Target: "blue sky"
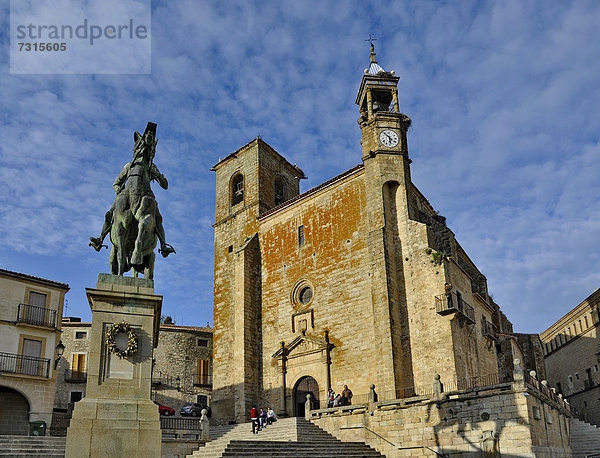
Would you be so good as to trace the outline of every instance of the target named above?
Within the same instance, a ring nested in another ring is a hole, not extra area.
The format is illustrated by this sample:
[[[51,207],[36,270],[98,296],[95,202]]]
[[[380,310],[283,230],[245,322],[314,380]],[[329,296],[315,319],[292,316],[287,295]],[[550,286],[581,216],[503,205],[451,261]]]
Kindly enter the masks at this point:
[[[373,34],[379,63],[399,76],[400,109],[414,120],[408,137],[413,181],[448,222],[461,244],[488,279],[489,290],[519,332],[541,332],[600,286],[597,245],[600,232],[599,116],[600,96],[600,1],[550,1],[448,2],[418,1],[374,2],[364,1],[200,2],[193,0],[152,3],[152,73],[135,75],[14,75],[9,68],[9,1],[2,0],[0,12],[0,139],[0,242],[0,267],[70,284],[66,314],[91,319],[84,288],[95,286],[97,273],[108,271],[108,251],[97,253],[88,246],[88,236],[97,235],[114,196],[111,183],[130,157],[134,130],[143,131],[148,120],[158,123],[156,164],[170,181],[168,192],[154,185],[168,239],[178,252],[166,259],[156,258],[155,291],[164,295],[163,313],[174,316],[179,324],[212,325],[214,176],[209,167],[258,135],[309,175],[301,184],[304,191],[360,163],[360,132],[355,97],[369,54],[368,35]]]

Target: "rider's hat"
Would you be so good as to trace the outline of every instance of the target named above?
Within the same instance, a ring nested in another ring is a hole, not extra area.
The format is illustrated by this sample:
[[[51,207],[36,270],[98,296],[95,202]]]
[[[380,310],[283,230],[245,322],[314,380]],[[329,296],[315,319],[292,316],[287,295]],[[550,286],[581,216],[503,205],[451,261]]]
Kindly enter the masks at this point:
[[[152,133],[154,138],[156,137],[156,130],[157,124],[152,122],[148,122],[144,133],[144,137],[150,132]],[[137,145],[140,140],[142,136],[139,132],[135,131],[134,134],[134,145]]]

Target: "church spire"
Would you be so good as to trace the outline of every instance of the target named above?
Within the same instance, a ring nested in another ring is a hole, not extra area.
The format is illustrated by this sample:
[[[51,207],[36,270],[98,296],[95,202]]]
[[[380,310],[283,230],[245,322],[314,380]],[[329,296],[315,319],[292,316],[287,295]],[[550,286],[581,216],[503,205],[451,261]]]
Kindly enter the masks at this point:
[[[360,108],[361,115],[361,119],[370,119],[377,112],[388,112],[399,113],[399,109],[397,95],[397,84],[399,79],[393,71],[387,72],[378,64],[373,42],[374,38],[370,37],[368,41],[370,41],[370,60],[369,67],[365,69],[358,95],[356,101]]]
[[[377,64],[376,55],[373,42],[378,39],[372,37],[370,34],[368,39],[364,40],[370,42],[370,62],[369,67],[365,70],[365,74],[374,75],[378,74],[380,72],[386,72],[382,67]]]
[[[365,70],[365,74],[366,73],[370,75],[376,75],[381,72],[385,72],[385,70],[377,63],[376,54],[375,52],[373,43],[371,41],[370,60],[369,68]]]

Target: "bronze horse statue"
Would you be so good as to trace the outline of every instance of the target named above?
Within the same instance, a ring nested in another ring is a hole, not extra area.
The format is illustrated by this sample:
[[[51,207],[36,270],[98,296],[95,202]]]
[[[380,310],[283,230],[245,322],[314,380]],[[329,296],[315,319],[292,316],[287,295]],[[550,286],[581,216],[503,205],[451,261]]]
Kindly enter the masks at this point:
[[[125,165],[113,185],[117,195],[112,206],[105,216],[105,221],[99,238],[90,237],[90,245],[97,251],[101,250],[103,240],[109,232],[112,245],[109,262],[113,275],[121,275],[133,269],[133,274],[136,278],[142,272],[145,278],[153,278],[155,256],[154,249],[159,239],[161,245],[160,252],[164,258],[175,251],[172,246],[166,243],[161,215],[150,185],[155,179],[164,190],[168,188],[167,180],[153,163],[157,141],[155,138],[156,124],[149,122],[143,136],[135,131],[134,140],[133,159]]]

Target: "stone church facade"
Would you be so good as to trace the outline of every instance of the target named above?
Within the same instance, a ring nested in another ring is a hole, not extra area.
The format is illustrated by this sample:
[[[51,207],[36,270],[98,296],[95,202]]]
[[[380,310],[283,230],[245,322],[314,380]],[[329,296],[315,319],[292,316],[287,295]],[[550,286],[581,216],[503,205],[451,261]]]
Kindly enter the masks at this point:
[[[330,386],[339,393],[346,383],[358,398],[365,397],[374,383],[380,396],[395,399],[418,394],[419,387],[431,386],[433,375],[438,373],[443,381],[454,383],[479,377],[505,378],[499,365],[496,329],[501,312],[488,294],[487,281],[457,241],[444,220],[411,181],[409,149],[406,138],[411,119],[399,111],[397,83],[399,79],[393,72],[386,72],[377,64],[373,48],[370,65],[363,76],[357,98],[362,139],[355,152],[359,165],[300,195],[299,182],[305,175],[259,137],[216,163],[216,190],[214,309],[213,414],[225,421],[246,421],[251,405],[271,406],[281,415],[303,415],[306,393],[311,392],[316,407],[326,407],[325,394]]]

